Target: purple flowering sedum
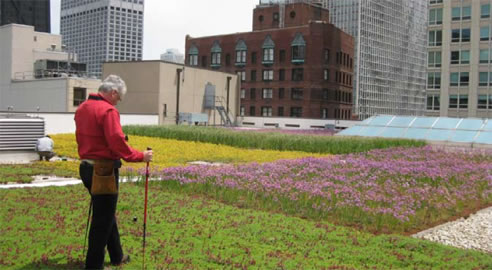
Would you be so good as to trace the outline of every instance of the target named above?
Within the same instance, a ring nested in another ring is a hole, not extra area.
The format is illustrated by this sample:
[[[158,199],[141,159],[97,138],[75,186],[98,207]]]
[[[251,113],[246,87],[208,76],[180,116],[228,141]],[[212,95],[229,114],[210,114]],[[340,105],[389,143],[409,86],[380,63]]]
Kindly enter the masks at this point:
[[[390,217],[400,223],[411,221],[417,215],[426,215],[429,210],[452,209],[459,204],[474,201],[490,203],[492,199],[492,160],[490,156],[467,151],[449,152],[433,149],[428,146],[420,148],[395,148],[371,151],[364,153],[333,156],[322,158],[305,158],[294,160],[284,160],[261,164],[254,163],[241,165],[173,167],[153,172],[155,178],[163,180],[176,180],[183,185],[197,183],[246,192],[270,198],[275,202],[295,202],[299,207],[299,211],[306,208],[328,214],[344,210],[346,215],[354,215],[354,220],[362,213],[373,217],[380,216]]]

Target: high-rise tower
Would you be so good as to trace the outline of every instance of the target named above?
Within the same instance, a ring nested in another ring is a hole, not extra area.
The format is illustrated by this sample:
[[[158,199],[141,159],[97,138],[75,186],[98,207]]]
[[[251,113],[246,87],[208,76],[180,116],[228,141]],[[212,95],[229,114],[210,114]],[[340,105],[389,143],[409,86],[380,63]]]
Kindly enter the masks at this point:
[[[102,63],[106,61],[129,61],[142,59],[143,22],[144,12],[144,0],[62,0],[61,5],[61,18],[60,31],[68,51],[77,53],[80,61],[88,64],[88,72],[99,78],[102,73]]]
[[[426,59],[427,54],[426,43],[428,8],[429,1],[425,0],[322,0],[322,5],[330,10],[330,22],[354,37],[356,46],[354,73],[354,99],[355,113],[359,115],[359,119],[365,119],[373,115],[383,114],[400,115],[423,115],[425,111]]]
[[[50,0],[0,0],[0,25],[4,25],[13,23],[34,26],[36,32],[45,32],[50,33]]]
[[[431,116],[492,118],[492,70],[491,66],[492,60],[492,39],[491,0],[461,1],[430,0],[429,4],[428,53],[428,71],[426,115]]]

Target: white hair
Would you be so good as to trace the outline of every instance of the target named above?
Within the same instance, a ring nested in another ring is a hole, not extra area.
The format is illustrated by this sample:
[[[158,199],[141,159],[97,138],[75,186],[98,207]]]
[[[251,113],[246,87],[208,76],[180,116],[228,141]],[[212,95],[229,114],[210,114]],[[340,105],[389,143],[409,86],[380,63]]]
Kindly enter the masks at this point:
[[[108,93],[113,90],[116,90],[119,94],[122,100],[125,95],[127,91],[126,83],[119,76],[115,75],[108,75],[103,81],[101,85],[98,90],[99,92]]]

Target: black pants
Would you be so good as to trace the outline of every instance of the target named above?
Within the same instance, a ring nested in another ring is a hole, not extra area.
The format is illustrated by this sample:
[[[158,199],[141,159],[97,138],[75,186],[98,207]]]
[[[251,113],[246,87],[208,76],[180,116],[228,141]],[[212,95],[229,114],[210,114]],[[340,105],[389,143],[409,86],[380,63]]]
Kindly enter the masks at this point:
[[[117,204],[118,195],[91,195],[93,214],[89,234],[89,244],[86,259],[85,269],[102,269],[103,267],[106,245],[108,250],[110,258],[112,264],[117,264],[121,262],[123,255],[115,215]],[[80,176],[85,186],[90,193],[92,182],[93,166],[86,162],[82,162],[80,166]],[[120,161],[115,161],[115,179],[118,187]]]

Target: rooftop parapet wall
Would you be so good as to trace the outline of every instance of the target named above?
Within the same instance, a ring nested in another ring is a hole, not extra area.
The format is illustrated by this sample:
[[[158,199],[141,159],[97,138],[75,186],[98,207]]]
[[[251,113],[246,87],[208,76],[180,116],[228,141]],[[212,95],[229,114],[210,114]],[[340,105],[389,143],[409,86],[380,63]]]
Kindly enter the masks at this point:
[[[266,6],[260,5],[255,8],[253,12],[253,31],[257,31],[280,28],[301,26],[309,24],[310,21],[322,21],[329,22],[329,11],[319,6],[301,2],[299,3],[295,3],[283,5],[278,4],[276,5],[270,5]]]

